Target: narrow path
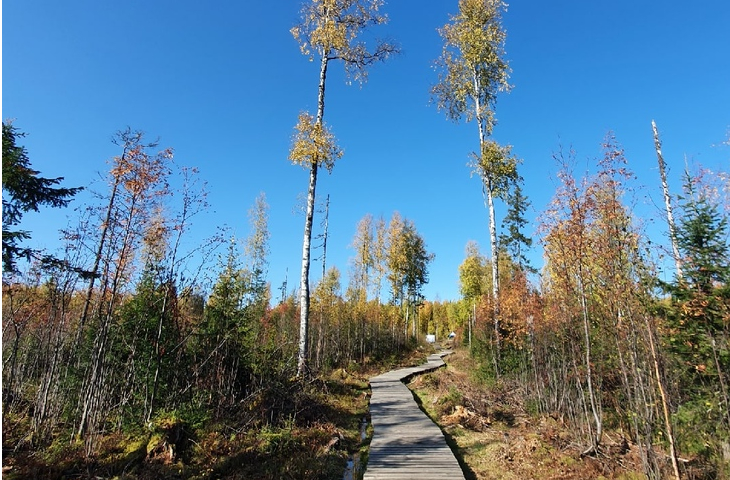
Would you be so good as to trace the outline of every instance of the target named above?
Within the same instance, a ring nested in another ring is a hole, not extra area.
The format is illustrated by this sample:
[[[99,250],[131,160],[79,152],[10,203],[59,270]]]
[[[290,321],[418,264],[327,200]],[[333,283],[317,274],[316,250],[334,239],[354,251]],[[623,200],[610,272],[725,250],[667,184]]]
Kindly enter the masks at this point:
[[[464,479],[463,473],[456,459],[448,446],[440,429],[419,407],[410,390],[402,381],[416,374],[432,371],[444,365],[442,358],[452,352],[447,351],[429,356],[427,363],[420,366],[394,370],[370,379],[372,394],[370,402],[370,411],[374,432],[369,451],[369,456],[363,480],[416,480],[445,480]]]

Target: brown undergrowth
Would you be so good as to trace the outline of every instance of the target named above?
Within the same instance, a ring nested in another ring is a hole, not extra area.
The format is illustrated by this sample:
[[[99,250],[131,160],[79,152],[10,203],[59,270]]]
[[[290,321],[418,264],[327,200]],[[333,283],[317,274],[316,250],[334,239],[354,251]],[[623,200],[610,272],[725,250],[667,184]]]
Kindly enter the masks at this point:
[[[473,375],[475,367],[467,352],[460,350],[446,358],[447,367],[431,373],[414,377],[409,385],[422,407],[442,428],[452,449],[456,452],[468,480],[510,480],[514,479],[567,480],[612,479],[620,480],[643,479],[640,456],[635,446],[630,445],[620,434],[609,432],[604,436],[605,444],[601,454],[593,457],[581,457],[582,447],[575,443],[568,427],[558,419],[529,413],[525,405],[523,392],[506,383],[500,382],[488,388]]]
[[[95,455],[86,457],[84,444],[59,437],[47,446],[38,449],[27,443],[18,448],[12,431],[4,431],[3,480],[32,479],[200,479],[307,479],[318,480],[341,479],[348,460],[361,447],[360,426],[367,413],[367,379],[340,368],[330,375],[312,380],[295,393],[297,397],[293,403],[297,407],[282,421],[250,428],[239,424],[235,417],[195,427],[183,418],[167,415],[158,418],[149,430],[124,433],[109,433],[100,437]]]
[[[3,416],[3,480],[35,479],[102,479],[129,480],[176,479],[279,480],[284,479],[321,480],[342,479],[349,460],[366,448],[367,439],[363,438],[362,427],[368,411],[369,377],[390,369],[422,363],[427,355],[422,351],[415,351],[374,363],[353,364],[346,368],[339,368],[306,381],[291,380],[286,389],[287,401],[278,401],[277,420],[271,422],[269,414],[258,414],[260,421],[251,422],[252,412],[265,407],[266,400],[243,402],[240,409],[223,420],[194,422],[184,414],[174,413],[161,414],[145,429],[103,434],[98,437],[96,452],[93,456],[86,456],[84,442],[74,442],[59,429],[44,445],[34,444],[26,439],[30,424],[30,414]]]

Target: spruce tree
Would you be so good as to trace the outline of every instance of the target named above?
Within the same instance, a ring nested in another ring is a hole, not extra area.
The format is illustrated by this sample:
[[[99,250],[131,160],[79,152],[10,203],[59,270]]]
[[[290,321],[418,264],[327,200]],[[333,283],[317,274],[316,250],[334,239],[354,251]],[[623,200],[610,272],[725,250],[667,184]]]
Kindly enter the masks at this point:
[[[8,273],[16,271],[16,259],[21,258],[29,260],[35,256],[45,263],[60,264],[59,260],[49,255],[42,255],[40,251],[20,245],[21,241],[31,239],[30,231],[14,229],[20,223],[24,214],[31,211],[39,211],[39,206],[65,207],[82,188],[70,188],[56,187],[64,178],[47,178],[39,176],[40,172],[32,169],[26,148],[17,144],[17,139],[26,135],[9,122],[2,122],[2,187],[3,191],[2,206],[2,250],[3,270]]]
[[[502,228],[507,232],[501,234],[498,242],[501,247],[508,251],[514,261],[523,271],[535,273],[536,269],[530,265],[525,253],[532,245],[533,240],[522,232],[528,222],[524,215],[531,204],[523,192],[520,184],[523,179],[519,178],[514,183],[513,187],[507,195],[506,200],[508,207],[506,215],[502,222]]]
[[[680,390],[680,403],[676,416],[682,435],[679,440],[685,451],[711,456],[720,454],[721,447],[707,438],[721,439],[730,437],[730,374],[730,248],[728,244],[728,220],[721,212],[720,207],[700,189],[696,188],[694,179],[687,174],[685,179],[684,196],[680,198],[681,218],[676,233],[677,243],[682,259],[683,275],[665,288],[671,293],[672,301],[667,313],[668,343],[678,367],[676,374]]]
[[[687,175],[684,188],[685,194],[682,198],[681,210],[682,214],[677,230],[677,241],[683,262],[683,276],[676,279],[668,288],[673,297],[677,322],[677,332],[679,336],[688,335],[694,339],[674,342],[678,349],[700,350],[709,340],[701,340],[709,335],[719,335],[727,332],[728,327],[725,323],[730,305],[730,248],[727,243],[728,235],[728,220],[720,212],[719,206],[715,204],[704,194],[696,189],[691,178]]]

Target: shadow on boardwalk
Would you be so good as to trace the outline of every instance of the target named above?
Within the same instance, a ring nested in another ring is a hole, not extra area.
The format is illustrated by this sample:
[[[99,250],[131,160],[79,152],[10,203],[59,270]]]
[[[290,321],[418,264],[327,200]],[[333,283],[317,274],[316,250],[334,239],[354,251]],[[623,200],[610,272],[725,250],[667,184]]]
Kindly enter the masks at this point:
[[[464,475],[441,430],[419,407],[404,381],[417,374],[433,371],[445,365],[442,358],[452,352],[447,351],[428,356],[428,362],[419,366],[394,370],[370,379],[372,394],[370,402],[370,412],[374,432],[369,451],[369,456],[363,480],[397,480],[401,479],[438,480],[465,479]]]

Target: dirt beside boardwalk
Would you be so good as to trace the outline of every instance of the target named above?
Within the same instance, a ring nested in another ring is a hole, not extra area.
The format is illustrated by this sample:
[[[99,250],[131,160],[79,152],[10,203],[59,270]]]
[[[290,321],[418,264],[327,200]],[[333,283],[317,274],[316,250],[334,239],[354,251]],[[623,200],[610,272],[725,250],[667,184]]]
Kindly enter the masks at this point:
[[[458,351],[446,358],[447,367],[434,372],[414,377],[409,385],[424,409],[441,427],[461,463],[468,480],[522,480],[537,479],[541,480],[644,479],[639,451],[617,432],[609,432],[604,435],[605,447],[599,456],[581,457],[582,446],[576,442],[566,425],[559,419],[528,414],[522,392],[505,386],[486,387],[475,379],[473,362],[465,351]]]

